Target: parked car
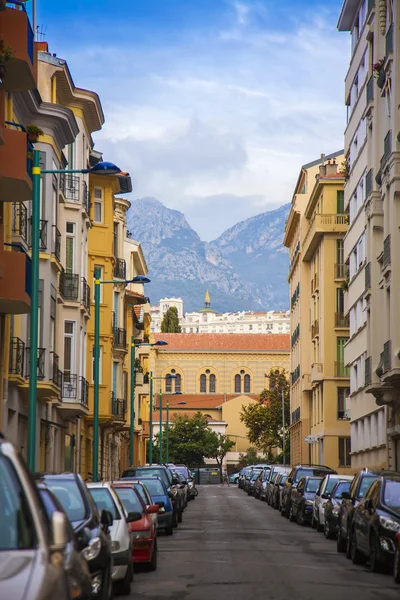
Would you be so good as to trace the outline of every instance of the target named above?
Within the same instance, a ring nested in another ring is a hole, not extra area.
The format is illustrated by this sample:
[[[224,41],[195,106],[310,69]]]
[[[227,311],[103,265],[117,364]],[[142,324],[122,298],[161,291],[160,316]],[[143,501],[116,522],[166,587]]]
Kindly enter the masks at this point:
[[[73,598],[68,583],[68,577],[62,561],[56,558],[65,551],[68,544],[67,535],[67,520],[64,512],[55,511],[50,518],[50,525],[44,505],[33,480],[23,460],[13,445],[0,434],[0,559],[2,566],[2,572],[0,580],[0,595],[1,599],[23,600],[27,598],[34,600],[69,600]]]
[[[337,481],[332,491],[328,496],[324,510],[325,515],[324,530],[324,534],[327,539],[336,538],[338,530],[339,518],[340,505],[342,501],[342,493],[349,491],[352,479],[350,480],[341,480]]]
[[[133,485],[136,491],[146,506],[146,508],[154,504],[150,494],[147,488],[143,483],[136,481],[137,482],[127,481],[122,481],[123,484]],[[158,514],[152,513],[149,515],[155,527],[157,527],[158,519]]]
[[[151,497],[151,503],[159,505],[159,511],[157,514],[157,519],[158,529],[166,530],[165,531],[168,536],[173,534],[174,521],[173,518],[173,511],[170,496],[164,483],[159,477],[150,477],[146,478],[142,477],[140,484],[144,485]],[[134,481],[135,485],[138,482]]]
[[[112,514],[106,510],[100,514],[81,476],[76,473],[62,473],[58,474],[37,474],[38,479],[53,491],[60,502],[70,521],[77,539],[79,550],[83,551],[84,556],[88,562],[89,569],[92,579],[93,597],[99,600],[110,600],[113,594],[112,583],[112,558],[109,531],[113,521]]]
[[[157,569],[157,523],[152,519],[151,514],[157,515],[160,506],[153,504],[147,507],[133,484],[114,482],[113,487],[127,512],[140,512],[142,516],[140,520],[130,523],[130,530],[133,539],[132,556],[134,563],[144,563],[148,565],[149,569],[153,571]]]
[[[317,491],[323,479],[322,477],[306,476],[301,479],[296,487],[292,491],[289,517],[290,521],[297,520],[298,525],[304,525],[312,520],[314,500]]]
[[[321,485],[315,496],[314,506],[312,520],[312,527],[317,529],[318,532],[322,532],[324,528],[325,518],[325,505],[333,488],[339,480],[343,480],[352,481],[353,476],[349,476],[333,474],[327,474],[321,483]]]
[[[287,474],[290,472],[290,468],[284,467],[278,467],[280,466],[272,468],[274,469],[269,472],[268,480],[265,482],[264,495],[261,491],[261,499],[263,499],[263,494],[267,503],[271,506],[273,505],[274,494],[275,490],[275,485],[280,474],[284,473]]]
[[[237,484],[239,479],[240,473],[235,473],[230,476],[229,481],[230,483]]]
[[[395,579],[398,579],[398,568],[394,561],[397,548],[397,535],[400,531],[400,473],[390,472],[384,472],[373,482],[354,510],[351,527],[350,546],[350,554],[354,564],[364,563],[368,558],[370,570],[378,573],[386,567],[394,570]]]
[[[52,525],[53,517],[57,512],[63,513],[65,517],[66,544],[63,553],[63,565],[66,575],[70,597],[79,600],[91,600],[92,596],[92,582],[87,562],[82,554],[79,550],[77,541],[71,525],[60,502],[51,490],[44,483],[39,483],[37,487],[45,509],[45,515],[48,521],[49,530],[53,540],[54,534]]]
[[[349,491],[342,492],[342,501],[339,512],[339,519],[337,539],[337,552],[346,552],[347,557],[350,558],[351,540],[350,541],[351,534],[353,513],[355,508],[364,497],[372,484],[378,477],[378,473],[365,469],[356,474],[351,484]]]
[[[97,506],[100,511],[108,511],[112,514],[113,522],[110,527],[111,547],[113,563],[112,574],[112,579],[118,593],[125,595],[129,595],[131,590],[131,584],[133,577],[132,541],[129,524],[142,519],[142,511],[127,512],[116,493],[111,483],[107,482],[88,483],[88,488],[91,495]]]
[[[291,503],[292,490],[296,489],[299,482],[302,478],[307,476],[322,477],[329,473],[337,473],[332,469],[322,465],[298,465],[292,468],[286,480],[282,491],[281,506],[281,515],[289,518]]]
[[[182,522],[182,516],[183,510],[187,507],[188,501],[188,482],[185,477],[182,473],[177,471],[173,471],[174,476],[179,480],[178,492],[181,496],[180,501],[183,506],[182,510],[180,514],[180,522]]]
[[[247,480],[245,490],[249,496],[255,495],[254,494],[255,485],[256,481],[260,475],[260,471],[258,470],[254,470],[249,480]]]
[[[277,478],[274,485],[273,496],[271,503],[271,505],[274,509],[281,510],[282,498],[282,494],[285,483],[289,473],[280,473]]]
[[[243,489],[244,485],[245,478],[247,473],[250,472],[251,468],[252,467],[249,466],[242,468],[240,472],[239,471],[238,486],[241,489]]]
[[[162,465],[148,465],[150,466],[136,467],[131,467],[125,470],[122,474],[122,480],[127,478],[140,480],[144,477],[148,477],[155,476],[161,478],[167,488],[167,491],[171,493],[171,499],[173,510],[173,526],[177,527],[178,523],[182,521],[183,505],[182,498],[183,500],[182,494],[179,493],[178,487],[180,484],[179,479],[173,476],[173,474],[169,467]]]
[[[265,494],[270,471],[269,469],[263,469],[259,474],[255,482],[253,493],[254,497],[260,499],[265,500]]]

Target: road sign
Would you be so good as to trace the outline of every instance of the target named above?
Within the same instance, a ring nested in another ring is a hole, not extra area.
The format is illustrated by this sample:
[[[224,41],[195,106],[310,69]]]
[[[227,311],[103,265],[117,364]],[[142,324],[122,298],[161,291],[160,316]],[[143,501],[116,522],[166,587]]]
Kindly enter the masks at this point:
[[[305,442],[310,444],[315,443],[316,443],[318,438],[316,436],[308,435],[310,436],[305,436]]]

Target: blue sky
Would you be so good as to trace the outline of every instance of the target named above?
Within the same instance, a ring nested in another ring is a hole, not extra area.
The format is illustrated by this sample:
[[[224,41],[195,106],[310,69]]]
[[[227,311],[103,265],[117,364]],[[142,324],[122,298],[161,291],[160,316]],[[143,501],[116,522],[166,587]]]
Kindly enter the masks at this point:
[[[101,97],[106,120],[103,130],[94,135],[97,149],[132,174],[135,190],[131,197],[154,196],[169,206],[182,211],[203,239],[212,239],[238,221],[290,201],[300,165],[343,147],[344,114],[343,83],[349,60],[348,36],[337,32],[336,25],[342,1],[292,0],[176,0],[72,0],[68,2],[37,0],[37,20],[51,51],[67,60],[76,85],[95,90]]]

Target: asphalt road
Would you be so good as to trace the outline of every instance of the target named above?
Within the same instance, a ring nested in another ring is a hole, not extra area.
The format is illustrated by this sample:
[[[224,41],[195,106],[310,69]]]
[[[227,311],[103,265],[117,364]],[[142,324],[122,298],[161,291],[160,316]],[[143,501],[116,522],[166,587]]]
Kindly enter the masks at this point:
[[[162,600],[329,600],[398,600],[400,596],[400,586],[396,585],[390,575],[370,574],[367,567],[354,566],[345,556],[337,553],[336,544],[310,528],[291,523],[265,503],[248,496],[236,487],[200,486],[198,498],[189,504],[184,514],[183,522],[171,538],[159,536],[159,560],[157,572],[136,572],[131,599]]]

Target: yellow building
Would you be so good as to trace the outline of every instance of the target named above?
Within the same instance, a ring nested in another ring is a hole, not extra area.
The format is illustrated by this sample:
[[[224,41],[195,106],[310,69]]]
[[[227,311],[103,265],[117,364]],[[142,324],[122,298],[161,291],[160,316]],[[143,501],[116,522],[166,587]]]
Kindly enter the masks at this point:
[[[310,462],[324,464],[343,472],[350,467],[349,415],[347,408],[349,381],[343,358],[344,346],[348,339],[348,322],[344,316],[343,289],[346,274],[343,257],[343,239],[348,227],[343,205],[343,192],[344,180],[338,170],[344,154],[340,151],[303,166],[296,186],[291,209],[285,229],[284,243],[290,250],[290,266],[289,277],[291,300],[291,417],[290,433],[292,464]]]
[[[289,347],[289,336],[284,334],[204,334],[200,333],[186,334],[160,333],[154,335],[154,341],[163,340],[169,345],[154,348],[151,353],[150,364],[154,377],[155,407],[159,409],[159,391],[166,395],[180,392],[179,396],[169,397],[171,418],[175,412],[193,415],[199,410],[209,419],[210,427],[218,432],[225,433],[235,442],[235,446],[227,457],[227,464],[237,464],[240,453],[246,452],[249,446],[246,428],[239,418],[242,406],[255,402],[262,391],[269,386],[267,376],[272,368],[282,368],[289,372],[290,362]],[[159,431],[159,414],[158,409],[154,416],[154,436]],[[176,379],[165,380],[166,374],[176,374]],[[162,418],[165,425],[166,416],[164,410]]]

